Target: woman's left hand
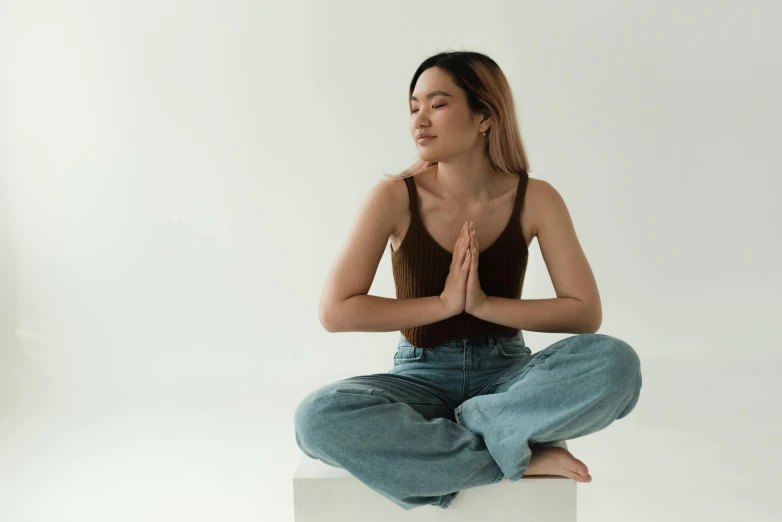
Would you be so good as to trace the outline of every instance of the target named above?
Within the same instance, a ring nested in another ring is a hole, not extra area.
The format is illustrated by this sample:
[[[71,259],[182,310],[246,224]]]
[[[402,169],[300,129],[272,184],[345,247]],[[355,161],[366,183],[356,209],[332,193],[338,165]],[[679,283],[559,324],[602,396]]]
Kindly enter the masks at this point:
[[[484,303],[487,298],[486,294],[481,290],[478,274],[478,260],[479,254],[478,247],[478,243],[471,221],[468,226],[468,231],[470,235],[469,254],[471,257],[470,265],[466,285],[465,308],[465,313],[473,314]]]

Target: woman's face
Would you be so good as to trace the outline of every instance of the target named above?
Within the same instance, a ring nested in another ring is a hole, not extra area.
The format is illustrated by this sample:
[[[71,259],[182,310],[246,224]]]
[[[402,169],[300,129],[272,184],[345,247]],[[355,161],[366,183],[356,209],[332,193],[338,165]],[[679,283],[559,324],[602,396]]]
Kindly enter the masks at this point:
[[[464,92],[453,83],[449,75],[437,67],[430,67],[418,77],[411,99],[411,109],[410,130],[422,161],[437,162],[469,150],[476,146],[483,147],[483,138],[481,134],[488,126],[489,121],[481,122],[483,115],[470,113]],[[417,139],[421,132],[435,137],[422,140]]]

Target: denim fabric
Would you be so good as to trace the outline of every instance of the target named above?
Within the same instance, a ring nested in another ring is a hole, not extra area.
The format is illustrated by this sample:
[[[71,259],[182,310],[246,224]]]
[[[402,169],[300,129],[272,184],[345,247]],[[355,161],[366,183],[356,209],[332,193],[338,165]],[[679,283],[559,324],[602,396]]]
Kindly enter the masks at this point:
[[[638,401],[642,384],[639,355],[624,341],[605,334],[579,334],[561,340],[533,355],[520,333],[513,337],[482,336],[456,340],[429,348],[416,347],[400,336],[390,372],[356,376],[325,385],[308,394],[299,404],[294,414],[296,442],[305,454],[334,467],[343,468],[372,489],[407,510],[430,504],[447,509],[460,490],[504,480],[518,481],[527,469],[533,448],[594,433],[630,413]]]

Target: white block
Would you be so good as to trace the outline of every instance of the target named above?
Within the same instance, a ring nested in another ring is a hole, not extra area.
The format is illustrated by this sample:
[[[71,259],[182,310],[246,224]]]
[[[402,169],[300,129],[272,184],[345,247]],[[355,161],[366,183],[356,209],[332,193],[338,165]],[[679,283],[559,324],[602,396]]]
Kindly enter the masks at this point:
[[[303,455],[293,477],[295,522],[372,522],[427,521],[474,522],[482,520],[506,520],[558,522],[576,522],[576,491],[577,481],[566,477],[552,476],[530,476],[513,483],[505,479],[497,483],[461,490],[447,510],[434,505],[421,506],[410,510],[404,509],[365,485],[344,469],[334,467]],[[567,448],[566,442],[562,441],[553,445]]]

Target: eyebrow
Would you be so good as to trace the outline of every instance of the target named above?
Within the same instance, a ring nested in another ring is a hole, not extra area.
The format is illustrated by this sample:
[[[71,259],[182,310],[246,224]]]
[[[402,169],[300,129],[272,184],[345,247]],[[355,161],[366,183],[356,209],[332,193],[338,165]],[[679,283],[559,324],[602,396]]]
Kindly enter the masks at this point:
[[[446,92],[439,90],[436,90],[432,91],[426,95],[427,99],[430,99],[438,95],[446,96],[448,97],[452,97],[452,95]],[[410,101],[419,101],[415,96],[411,96]]]

